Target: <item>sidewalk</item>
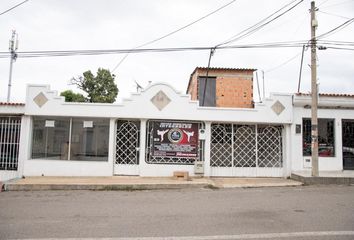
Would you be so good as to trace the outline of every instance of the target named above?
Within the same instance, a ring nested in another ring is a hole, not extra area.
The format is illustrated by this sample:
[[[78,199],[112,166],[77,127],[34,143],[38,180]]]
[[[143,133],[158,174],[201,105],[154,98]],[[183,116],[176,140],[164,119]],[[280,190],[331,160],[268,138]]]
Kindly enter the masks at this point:
[[[281,178],[191,178],[188,181],[177,179],[170,177],[146,177],[124,176],[115,176],[111,177],[28,177],[21,179],[12,180],[4,183],[4,189],[8,191],[23,191],[46,190],[142,190],[165,189],[205,188],[217,189],[220,188],[234,188],[267,187],[274,187],[297,186],[302,185],[302,183],[297,181]]]
[[[312,177],[311,172],[312,171],[300,171],[294,172],[291,174],[291,178],[297,181],[303,182],[304,184],[309,185],[331,184],[344,185],[350,185],[354,184],[354,171],[345,170],[343,171],[320,171],[319,173],[319,177]]]

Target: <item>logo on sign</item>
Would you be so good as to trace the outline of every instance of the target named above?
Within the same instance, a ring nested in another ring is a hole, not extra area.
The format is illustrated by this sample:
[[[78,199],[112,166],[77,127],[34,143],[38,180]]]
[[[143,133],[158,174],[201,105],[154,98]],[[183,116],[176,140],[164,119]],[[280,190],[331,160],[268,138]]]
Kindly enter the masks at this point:
[[[176,128],[172,129],[171,129],[168,134],[168,138],[170,141],[170,142],[174,143],[178,143],[182,140],[183,136],[183,134],[181,130]]]

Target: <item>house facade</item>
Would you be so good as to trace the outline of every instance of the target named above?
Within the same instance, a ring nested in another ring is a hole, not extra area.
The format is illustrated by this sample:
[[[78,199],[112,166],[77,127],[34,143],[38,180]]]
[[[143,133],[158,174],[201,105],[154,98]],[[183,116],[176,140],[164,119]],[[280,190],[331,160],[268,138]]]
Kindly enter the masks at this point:
[[[309,119],[311,115],[310,96],[305,94],[284,94],[274,93],[268,98],[250,108],[210,107],[202,106],[188,94],[179,93],[170,85],[163,83],[150,84],[139,93],[135,93],[118,104],[82,103],[68,103],[47,85],[28,85],[25,105],[0,104],[1,167],[0,172],[1,181],[24,176],[102,176],[125,175],[150,176],[172,176],[174,171],[188,171],[191,176],[258,177],[289,177],[292,171],[310,171],[311,165]],[[319,171],[353,169],[354,107],[354,95],[319,95],[319,142],[320,146]]]

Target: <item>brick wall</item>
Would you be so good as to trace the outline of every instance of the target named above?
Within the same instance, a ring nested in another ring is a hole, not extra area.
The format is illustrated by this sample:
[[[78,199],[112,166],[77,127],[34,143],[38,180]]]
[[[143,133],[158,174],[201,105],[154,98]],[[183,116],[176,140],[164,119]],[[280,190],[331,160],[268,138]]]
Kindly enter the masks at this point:
[[[210,68],[209,73],[209,77],[216,77],[216,107],[222,107],[245,108],[253,108],[253,75],[254,69],[234,69]],[[192,100],[198,100],[198,80],[197,80],[199,76],[204,77],[206,76],[206,68],[196,68],[194,72],[191,75],[187,93],[191,95]]]

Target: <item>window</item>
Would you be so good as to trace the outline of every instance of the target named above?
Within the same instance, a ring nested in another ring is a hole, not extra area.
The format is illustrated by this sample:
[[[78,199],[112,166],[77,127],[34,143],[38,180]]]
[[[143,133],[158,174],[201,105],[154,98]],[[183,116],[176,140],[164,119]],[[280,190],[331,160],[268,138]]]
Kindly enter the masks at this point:
[[[62,154],[65,148],[68,143],[69,138],[70,120],[69,118],[57,118],[55,119],[38,117],[34,119],[33,126],[33,135],[32,154],[32,158],[60,159],[62,158]]]
[[[322,157],[334,157],[335,152],[334,149],[335,138],[334,137],[334,119],[318,119],[318,134],[319,152],[319,156]],[[303,119],[303,156],[311,156],[311,119]]]
[[[34,117],[33,122],[32,159],[41,159],[66,160],[100,161],[108,161],[109,119],[92,119],[70,118],[65,118],[55,117],[51,118],[41,117]]]
[[[216,77],[207,77],[209,78],[203,77],[198,77],[198,93],[199,105],[202,106],[208,106],[215,107],[216,105]],[[207,83],[206,81],[207,78]]]
[[[108,142],[109,128],[109,124],[108,120],[78,119],[73,119],[72,122],[71,150],[71,160],[84,160],[103,161],[107,160],[109,143]]]

